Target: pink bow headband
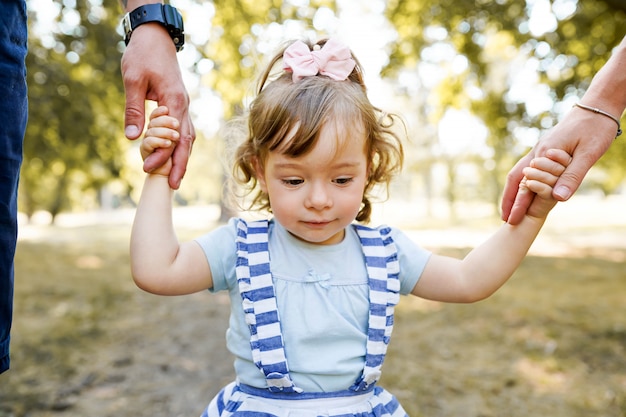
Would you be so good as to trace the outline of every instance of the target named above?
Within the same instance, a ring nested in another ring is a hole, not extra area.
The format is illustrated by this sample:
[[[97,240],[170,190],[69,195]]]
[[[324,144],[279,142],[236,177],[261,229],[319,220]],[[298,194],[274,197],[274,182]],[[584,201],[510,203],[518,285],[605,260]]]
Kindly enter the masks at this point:
[[[335,80],[346,80],[355,67],[356,63],[352,58],[349,48],[340,42],[330,38],[321,49],[311,51],[307,45],[301,41],[296,41],[286,48],[283,55],[283,69],[292,72],[292,80],[296,82],[307,76],[323,75]]]

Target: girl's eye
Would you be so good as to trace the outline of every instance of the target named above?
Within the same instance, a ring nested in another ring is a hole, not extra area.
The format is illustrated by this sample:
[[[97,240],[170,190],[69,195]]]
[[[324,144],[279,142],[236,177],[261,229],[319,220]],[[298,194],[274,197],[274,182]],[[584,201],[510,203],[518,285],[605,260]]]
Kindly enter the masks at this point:
[[[301,179],[284,179],[282,180],[283,184],[284,184],[288,186],[296,186],[301,185],[304,181]]]
[[[349,177],[345,178],[338,178],[334,180],[334,182],[340,185],[345,185],[353,181],[353,178]]]

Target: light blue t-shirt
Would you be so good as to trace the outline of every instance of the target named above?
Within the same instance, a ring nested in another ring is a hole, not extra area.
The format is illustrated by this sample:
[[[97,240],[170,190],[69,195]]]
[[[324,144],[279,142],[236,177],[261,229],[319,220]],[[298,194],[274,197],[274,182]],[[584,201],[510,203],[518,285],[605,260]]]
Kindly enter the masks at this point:
[[[360,375],[364,365],[369,311],[369,296],[368,278],[360,241],[354,228],[348,227],[343,241],[333,245],[309,244],[294,237],[275,221],[269,222],[269,246],[271,270],[273,277],[287,360],[291,376],[297,386],[309,392],[337,391],[349,388]],[[206,254],[212,273],[214,286],[211,291],[229,290],[231,302],[231,314],[226,337],[228,349],[235,355],[235,369],[238,380],[242,383],[261,388],[266,386],[264,375],[253,362],[250,347],[250,333],[244,317],[235,270],[236,258],[236,219],[231,219],[228,224],[196,239]],[[400,270],[401,295],[410,293],[417,282],[430,256],[430,252],[418,246],[398,229],[392,229],[391,235],[397,248]]]

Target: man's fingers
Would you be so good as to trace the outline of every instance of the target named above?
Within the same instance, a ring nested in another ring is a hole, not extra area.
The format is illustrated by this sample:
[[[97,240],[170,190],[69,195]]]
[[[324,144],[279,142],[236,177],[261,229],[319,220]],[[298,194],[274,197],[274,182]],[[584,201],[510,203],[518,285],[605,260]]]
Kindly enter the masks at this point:
[[[143,130],[145,123],[145,102],[143,98],[139,98],[139,96],[131,96],[130,93],[127,93],[126,101],[124,119],[125,117],[125,135],[128,139],[133,140],[139,138]],[[127,88],[127,92],[131,90]],[[145,89],[143,93],[145,97]]]
[[[161,148],[157,149],[147,157],[144,161],[143,169],[145,173],[150,173],[156,169],[160,167],[168,160],[172,153],[175,148],[174,146],[171,146],[167,148]]]
[[[178,189],[186,171],[188,162],[195,139],[195,130],[187,111],[186,107],[179,119],[181,121],[180,130],[180,139],[177,144],[172,157],[172,161],[173,165],[170,173],[169,182],[171,188]],[[169,112],[174,116],[174,111]]]
[[[172,162],[173,164],[169,179],[169,184],[172,189],[178,189],[186,171],[187,165],[192,148],[193,141],[190,135],[185,136],[187,137],[182,137],[177,144],[172,155]]]

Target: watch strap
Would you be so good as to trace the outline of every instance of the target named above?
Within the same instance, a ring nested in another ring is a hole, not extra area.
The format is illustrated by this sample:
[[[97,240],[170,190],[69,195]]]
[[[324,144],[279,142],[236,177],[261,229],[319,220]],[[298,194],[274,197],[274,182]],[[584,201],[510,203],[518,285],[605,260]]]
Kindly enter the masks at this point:
[[[147,4],[137,8],[129,13],[129,17],[131,25],[131,29],[133,30],[142,24],[150,22],[159,22],[164,24],[165,20],[163,10],[164,5],[159,3],[153,4]]]
[[[153,22],[159,23],[166,28],[175,45],[177,51],[181,50],[184,44],[184,30],[182,17],[176,8],[169,5],[158,3],[152,4],[145,4],[126,14],[123,20],[123,24],[125,36],[125,42],[128,46],[132,32],[140,25]]]

